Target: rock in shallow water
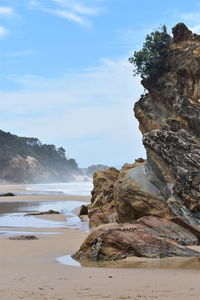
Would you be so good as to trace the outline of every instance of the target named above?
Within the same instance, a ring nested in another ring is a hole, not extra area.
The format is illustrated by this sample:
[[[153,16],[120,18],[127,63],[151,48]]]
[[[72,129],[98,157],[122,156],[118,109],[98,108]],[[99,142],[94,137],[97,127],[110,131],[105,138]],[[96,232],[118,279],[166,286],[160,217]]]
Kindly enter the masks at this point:
[[[25,216],[30,216],[45,215],[60,214],[60,212],[52,210],[47,210],[49,211],[41,212],[35,212],[26,214]]]

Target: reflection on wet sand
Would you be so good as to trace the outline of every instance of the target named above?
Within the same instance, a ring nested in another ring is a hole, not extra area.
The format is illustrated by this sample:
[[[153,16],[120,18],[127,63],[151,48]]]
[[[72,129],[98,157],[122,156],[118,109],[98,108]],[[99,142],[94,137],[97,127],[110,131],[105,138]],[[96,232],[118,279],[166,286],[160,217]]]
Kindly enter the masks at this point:
[[[148,269],[200,269],[200,255],[199,257],[189,258],[181,257],[177,258],[177,257],[170,258],[154,259],[133,257],[127,258],[123,260],[113,261],[92,262],[90,261],[77,261],[73,259],[70,255],[68,255],[61,257],[57,258],[57,262],[67,265],[85,267],[89,267],[112,268],[130,268],[139,269],[143,268]]]
[[[12,202],[0,202],[0,227],[2,235],[5,234],[9,234],[14,233],[19,234],[23,231],[16,231],[16,228],[38,228],[36,229],[44,228],[42,229],[49,228],[69,228],[80,229],[84,231],[88,230],[87,222],[81,221],[79,217],[74,214],[73,210],[80,206],[86,202],[78,201],[68,201],[70,200],[62,201],[57,200],[55,201],[46,201]],[[60,212],[64,217],[64,221],[54,220],[50,220],[39,218],[32,216],[26,216],[27,213],[34,212],[38,212],[47,211],[51,209],[56,210]]]

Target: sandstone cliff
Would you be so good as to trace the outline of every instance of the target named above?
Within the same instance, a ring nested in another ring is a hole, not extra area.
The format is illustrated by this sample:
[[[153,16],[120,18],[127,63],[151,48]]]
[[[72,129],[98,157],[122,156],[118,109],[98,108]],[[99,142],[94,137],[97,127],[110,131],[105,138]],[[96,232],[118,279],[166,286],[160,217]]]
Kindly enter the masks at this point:
[[[88,214],[91,220],[90,225],[95,226],[114,221],[108,216],[115,216],[114,220],[122,224],[99,228],[92,232],[74,257],[79,258],[93,259],[94,253],[98,252],[100,259],[122,258],[123,255],[134,255],[151,257],[162,256],[158,249],[164,249],[164,256],[179,255],[194,255],[171,243],[171,239],[183,245],[184,241],[180,242],[177,233],[175,238],[172,237],[173,227],[171,223],[167,225],[171,230],[168,235],[156,233],[159,227],[163,227],[166,221],[174,217],[181,227],[188,228],[189,224],[200,225],[200,36],[192,33],[182,22],[173,27],[173,39],[162,56],[157,73],[141,82],[146,92],[135,105],[134,109],[135,115],[139,122],[139,127],[143,136],[143,141],[147,154],[147,160],[138,159],[134,165],[126,165],[118,172],[111,170],[96,173],[94,180],[94,189],[92,193],[92,203],[88,207]],[[141,217],[153,216],[152,224],[148,225],[153,231],[139,227],[137,221],[141,225]],[[128,225],[126,234],[119,228],[124,228],[126,222],[133,223]]]
[[[141,81],[143,85],[148,91],[135,105],[134,111],[140,125],[140,129],[143,135],[143,142],[147,152],[147,161],[145,165],[146,172],[152,183],[157,187],[168,206],[171,214],[182,216],[190,222],[194,222],[200,224],[200,36],[193,34],[184,24],[180,23],[173,28],[173,41],[170,45],[162,62],[162,71],[158,76]]]
[[[4,131],[0,130],[0,182],[22,183],[55,182],[75,180],[73,175],[79,175],[81,172],[77,164],[74,159],[67,159],[65,155],[65,150],[61,147],[57,148],[53,145],[43,144],[36,138],[20,137]]]
[[[115,183],[110,185],[110,192],[113,196],[113,200],[115,204],[115,210],[119,222],[128,222],[146,215],[153,215],[162,217],[173,216],[181,216],[190,223],[200,224],[200,36],[192,33],[183,23],[179,23],[173,29],[173,40],[161,59],[162,68],[158,70],[158,74],[141,81],[146,90],[146,92],[135,105],[134,109],[135,115],[139,122],[139,127],[143,135],[143,143],[146,149],[148,159],[144,162],[141,160],[135,164],[131,165],[125,165],[119,173]],[[99,197],[98,190],[98,176],[103,177],[105,173],[97,173],[94,182],[93,202],[99,204],[94,199],[94,197]],[[105,192],[104,198],[101,202],[107,203],[107,192]],[[109,178],[107,175],[106,190],[109,185]],[[104,184],[101,184],[101,194],[103,194]],[[91,213],[95,212],[93,204],[93,210]]]

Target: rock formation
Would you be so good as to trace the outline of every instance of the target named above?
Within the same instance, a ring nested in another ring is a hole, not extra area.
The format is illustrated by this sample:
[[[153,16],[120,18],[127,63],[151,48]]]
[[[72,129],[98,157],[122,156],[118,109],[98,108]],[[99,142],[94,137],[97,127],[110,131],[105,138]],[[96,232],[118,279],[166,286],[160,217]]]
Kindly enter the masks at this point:
[[[73,257],[74,259],[97,261],[106,260],[113,260],[122,259],[129,256],[135,256],[151,258],[159,258],[175,256],[198,256],[200,253],[189,248],[185,247],[185,245],[197,245],[199,242],[200,229],[197,235],[191,233],[192,229],[186,229],[170,221],[163,219],[149,216],[151,217],[144,217],[131,224],[123,223],[125,224],[111,224],[100,226],[89,235],[81,246],[79,250]]]
[[[179,23],[173,29],[173,40],[168,49],[162,63],[162,71],[159,76],[142,81],[142,83],[149,92],[142,96],[140,100],[136,103],[134,109],[136,118],[138,119],[143,136],[143,142],[147,152],[147,162],[145,166],[146,173],[150,180],[159,190],[172,215],[180,215],[190,222],[200,224],[200,117],[200,36],[192,34],[183,23]]]
[[[154,75],[142,80],[146,92],[135,105],[134,109],[135,115],[139,122],[139,127],[143,135],[143,141],[147,154],[147,159],[144,163],[140,158],[134,165],[125,165],[119,172],[111,170],[96,173],[94,179],[94,189],[92,195],[92,204],[88,206],[88,216],[96,222],[90,222],[90,226],[97,226],[102,223],[108,223],[114,221],[109,219],[110,215],[115,216],[115,220],[121,225],[107,225],[93,231],[75,255],[77,259],[84,258],[93,260],[94,253],[98,253],[98,259],[110,259],[133,255],[151,257],[157,257],[176,255],[194,255],[189,251],[178,246],[181,245],[192,245],[193,234],[199,240],[199,228],[192,225],[200,225],[200,36],[192,33],[182,22],[173,27],[173,39],[161,58],[160,67]],[[175,231],[171,223],[170,218],[179,226]],[[189,229],[189,239],[182,232]],[[123,230],[124,226],[128,228],[125,234]],[[128,222],[132,224],[123,225]],[[164,230],[168,228],[168,233]],[[181,240],[178,235],[182,235]]]
[[[103,224],[113,222],[116,220],[115,206],[114,199],[114,185],[117,179],[119,174],[118,170],[114,168],[110,168],[109,170],[96,172],[94,175],[93,180],[94,188],[92,192],[91,204],[88,207],[88,215],[90,219],[90,227],[95,227],[101,224]]]
[[[153,215],[162,217],[167,216],[181,216],[191,223],[200,224],[200,104],[200,36],[192,33],[183,23],[179,23],[173,29],[173,41],[162,58],[162,70],[158,70],[158,75],[141,81],[147,91],[134,106],[135,115],[139,122],[139,126],[143,136],[143,141],[147,154],[147,162],[138,161],[133,165],[127,165],[119,172],[116,182],[111,184],[112,194],[114,198],[115,208],[120,222],[128,222],[146,215]],[[94,182],[95,192],[93,196],[93,202],[96,203],[95,198],[99,197],[99,185],[97,177],[103,177],[105,173],[97,173]],[[101,182],[101,195],[103,192],[105,185]],[[105,191],[109,185],[109,176],[107,175],[107,181]],[[108,203],[105,194],[103,202]]]

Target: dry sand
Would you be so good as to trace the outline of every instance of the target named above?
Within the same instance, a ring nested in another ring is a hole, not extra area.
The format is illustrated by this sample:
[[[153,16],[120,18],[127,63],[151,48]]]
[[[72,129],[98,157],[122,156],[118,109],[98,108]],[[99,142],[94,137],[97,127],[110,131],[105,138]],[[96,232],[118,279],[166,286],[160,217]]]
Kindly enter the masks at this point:
[[[75,267],[63,265],[56,262],[56,258],[62,256],[74,253],[88,234],[76,230],[55,228],[55,230],[49,229],[49,231],[60,231],[59,235],[40,235],[39,240],[27,241],[10,240],[6,238],[0,238],[0,300],[16,300],[20,299],[33,300],[49,300],[110,299],[132,299],[136,300],[157,299],[177,300],[200,299],[200,270],[196,269],[162,269],[144,268],[140,269],[126,268],[119,269],[115,268]],[[41,200],[41,196],[23,196],[23,200],[31,201],[36,200]],[[2,201],[16,201],[17,197],[10,197],[8,198],[0,199]],[[73,199],[65,196],[62,197],[58,196],[59,200]],[[89,198],[75,197],[75,200],[86,200]],[[57,220],[63,216],[56,216]],[[29,228],[22,228],[28,232]],[[4,186],[5,192],[14,190],[6,190]],[[49,196],[45,199],[49,200]]]

